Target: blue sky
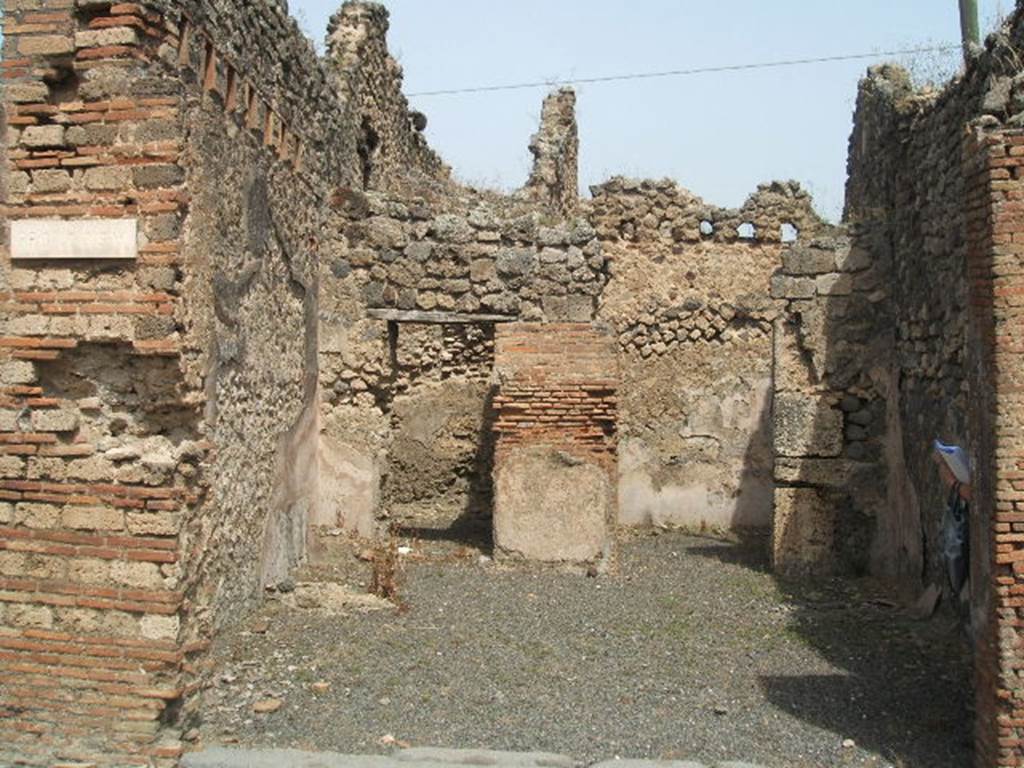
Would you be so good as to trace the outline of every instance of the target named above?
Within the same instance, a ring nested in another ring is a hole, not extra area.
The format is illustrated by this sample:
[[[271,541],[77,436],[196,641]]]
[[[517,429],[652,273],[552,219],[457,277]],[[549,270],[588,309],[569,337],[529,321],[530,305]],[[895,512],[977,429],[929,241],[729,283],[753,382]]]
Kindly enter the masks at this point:
[[[391,13],[390,48],[405,70],[405,92],[707,66],[898,49],[960,40],[957,0],[608,0],[385,0]],[[857,82],[871,62],[859,61],[757,71],[578,86],[582,183],[589,186],[615,174],[674,179],[713,204],[738,206],[761,180],[796,178],[814,194],[820,211],[834,219],[842,207],[847,142]],[[429,115],[428,138],[463,181],[505,189],[517,188],[526,178],[530,163],[527,142],[536,125],[545,88],[494,93],[410,98],[413,106]],[[312,36],[321,39],[327,18],[338,4],[332,0],[291,0],[291,8]],[[910,64],[920,77],[956,70],[958,53],[920,56]],[[991,29],[997,16],[1012,9],[1013,0],[980,0],[983,31]]]

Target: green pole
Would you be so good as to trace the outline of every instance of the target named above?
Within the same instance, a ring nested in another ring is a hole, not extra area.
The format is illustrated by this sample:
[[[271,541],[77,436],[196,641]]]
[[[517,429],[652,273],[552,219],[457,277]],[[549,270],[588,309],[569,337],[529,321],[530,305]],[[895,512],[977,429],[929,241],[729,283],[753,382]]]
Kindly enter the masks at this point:
[[[960,19],[965,60],[969,59],[971,50],[980,45],[980,35],[978,5],[977,0],[959,0]]]

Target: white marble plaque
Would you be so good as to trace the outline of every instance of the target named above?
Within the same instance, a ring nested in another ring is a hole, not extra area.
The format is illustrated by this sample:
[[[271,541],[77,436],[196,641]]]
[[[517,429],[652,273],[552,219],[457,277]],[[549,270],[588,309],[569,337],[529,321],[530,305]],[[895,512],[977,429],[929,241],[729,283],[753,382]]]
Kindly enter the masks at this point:
[[[11,259],[133,259],[137,257],[137,218],[125,219],[62,220],[54,219],[24,219],[11,221]]]

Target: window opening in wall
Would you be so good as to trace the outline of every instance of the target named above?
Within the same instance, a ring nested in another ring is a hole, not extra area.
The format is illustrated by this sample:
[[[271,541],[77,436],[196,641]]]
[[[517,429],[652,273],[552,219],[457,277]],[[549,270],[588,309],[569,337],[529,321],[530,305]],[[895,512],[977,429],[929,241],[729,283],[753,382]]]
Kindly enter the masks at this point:
[[[208,91],[215,90],[217,82],[216,71],[216,54],[213,48],[212,43],[208,41],[205,46],[203,77],[203,87],[204,91]]]
[[[373,173],[375,161],[380,149],[380,140],[379,135],[368,118],[364,117],[361,126],[361,134],[357,149],[361,164],[364,188],[369,186]]]
[[[715,231],[715,228],[713,222],[709,220],[702,220],[699,226],[700,234],[705,237],[709,237],[713,235]]]
[[[799,231],[791,222],[784,222],[780,228],[780,235],[782,243],[791,243],[796,241],[799,236]]]
[[[743,222],[737,229],[737,234],[740,239],[748,240],[752,240],[756,239],[756,229],[753,223],[749,222]]]
[[[225,109],[229,112],[233,112],[237,109],[238,103],[238,89],[237,74],[233,66],[228,65],[227,70],[227,83]]]
[[[187,20],[183,20],[180,27],[179,34],[178,62],[180,66],[184,67],[188,65],[190,61],[190,47],[191,25]]]
[[[246,115],[245,120],[246,126],[250,131],[255,131],[258,125],[257,101],[255,89],[250,85],[246,85]]]

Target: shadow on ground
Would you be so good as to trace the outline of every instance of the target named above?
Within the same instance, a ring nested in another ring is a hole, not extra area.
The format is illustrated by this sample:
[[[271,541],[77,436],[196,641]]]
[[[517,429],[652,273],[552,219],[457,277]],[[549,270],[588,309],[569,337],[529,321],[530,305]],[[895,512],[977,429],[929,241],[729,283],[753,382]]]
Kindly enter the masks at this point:
[[[767,699],[775,706],[808,723],[854,740],[858,746],[882,756],[900,768],[971,765],[973,703],[970,649],[966,636],[951,611],[940,611],[929,620],[913,620],[907,611],[888,599],[886,587],[866,579],[850,580],[822,577],[800,579],[773,577],[786,604],[792,607],[788,631],[841,671],[833,674],[761,675],[758,680]],[[767,538],[755,532],[724,548],[721,542],[688,548],[689,553],[770,575]]]

